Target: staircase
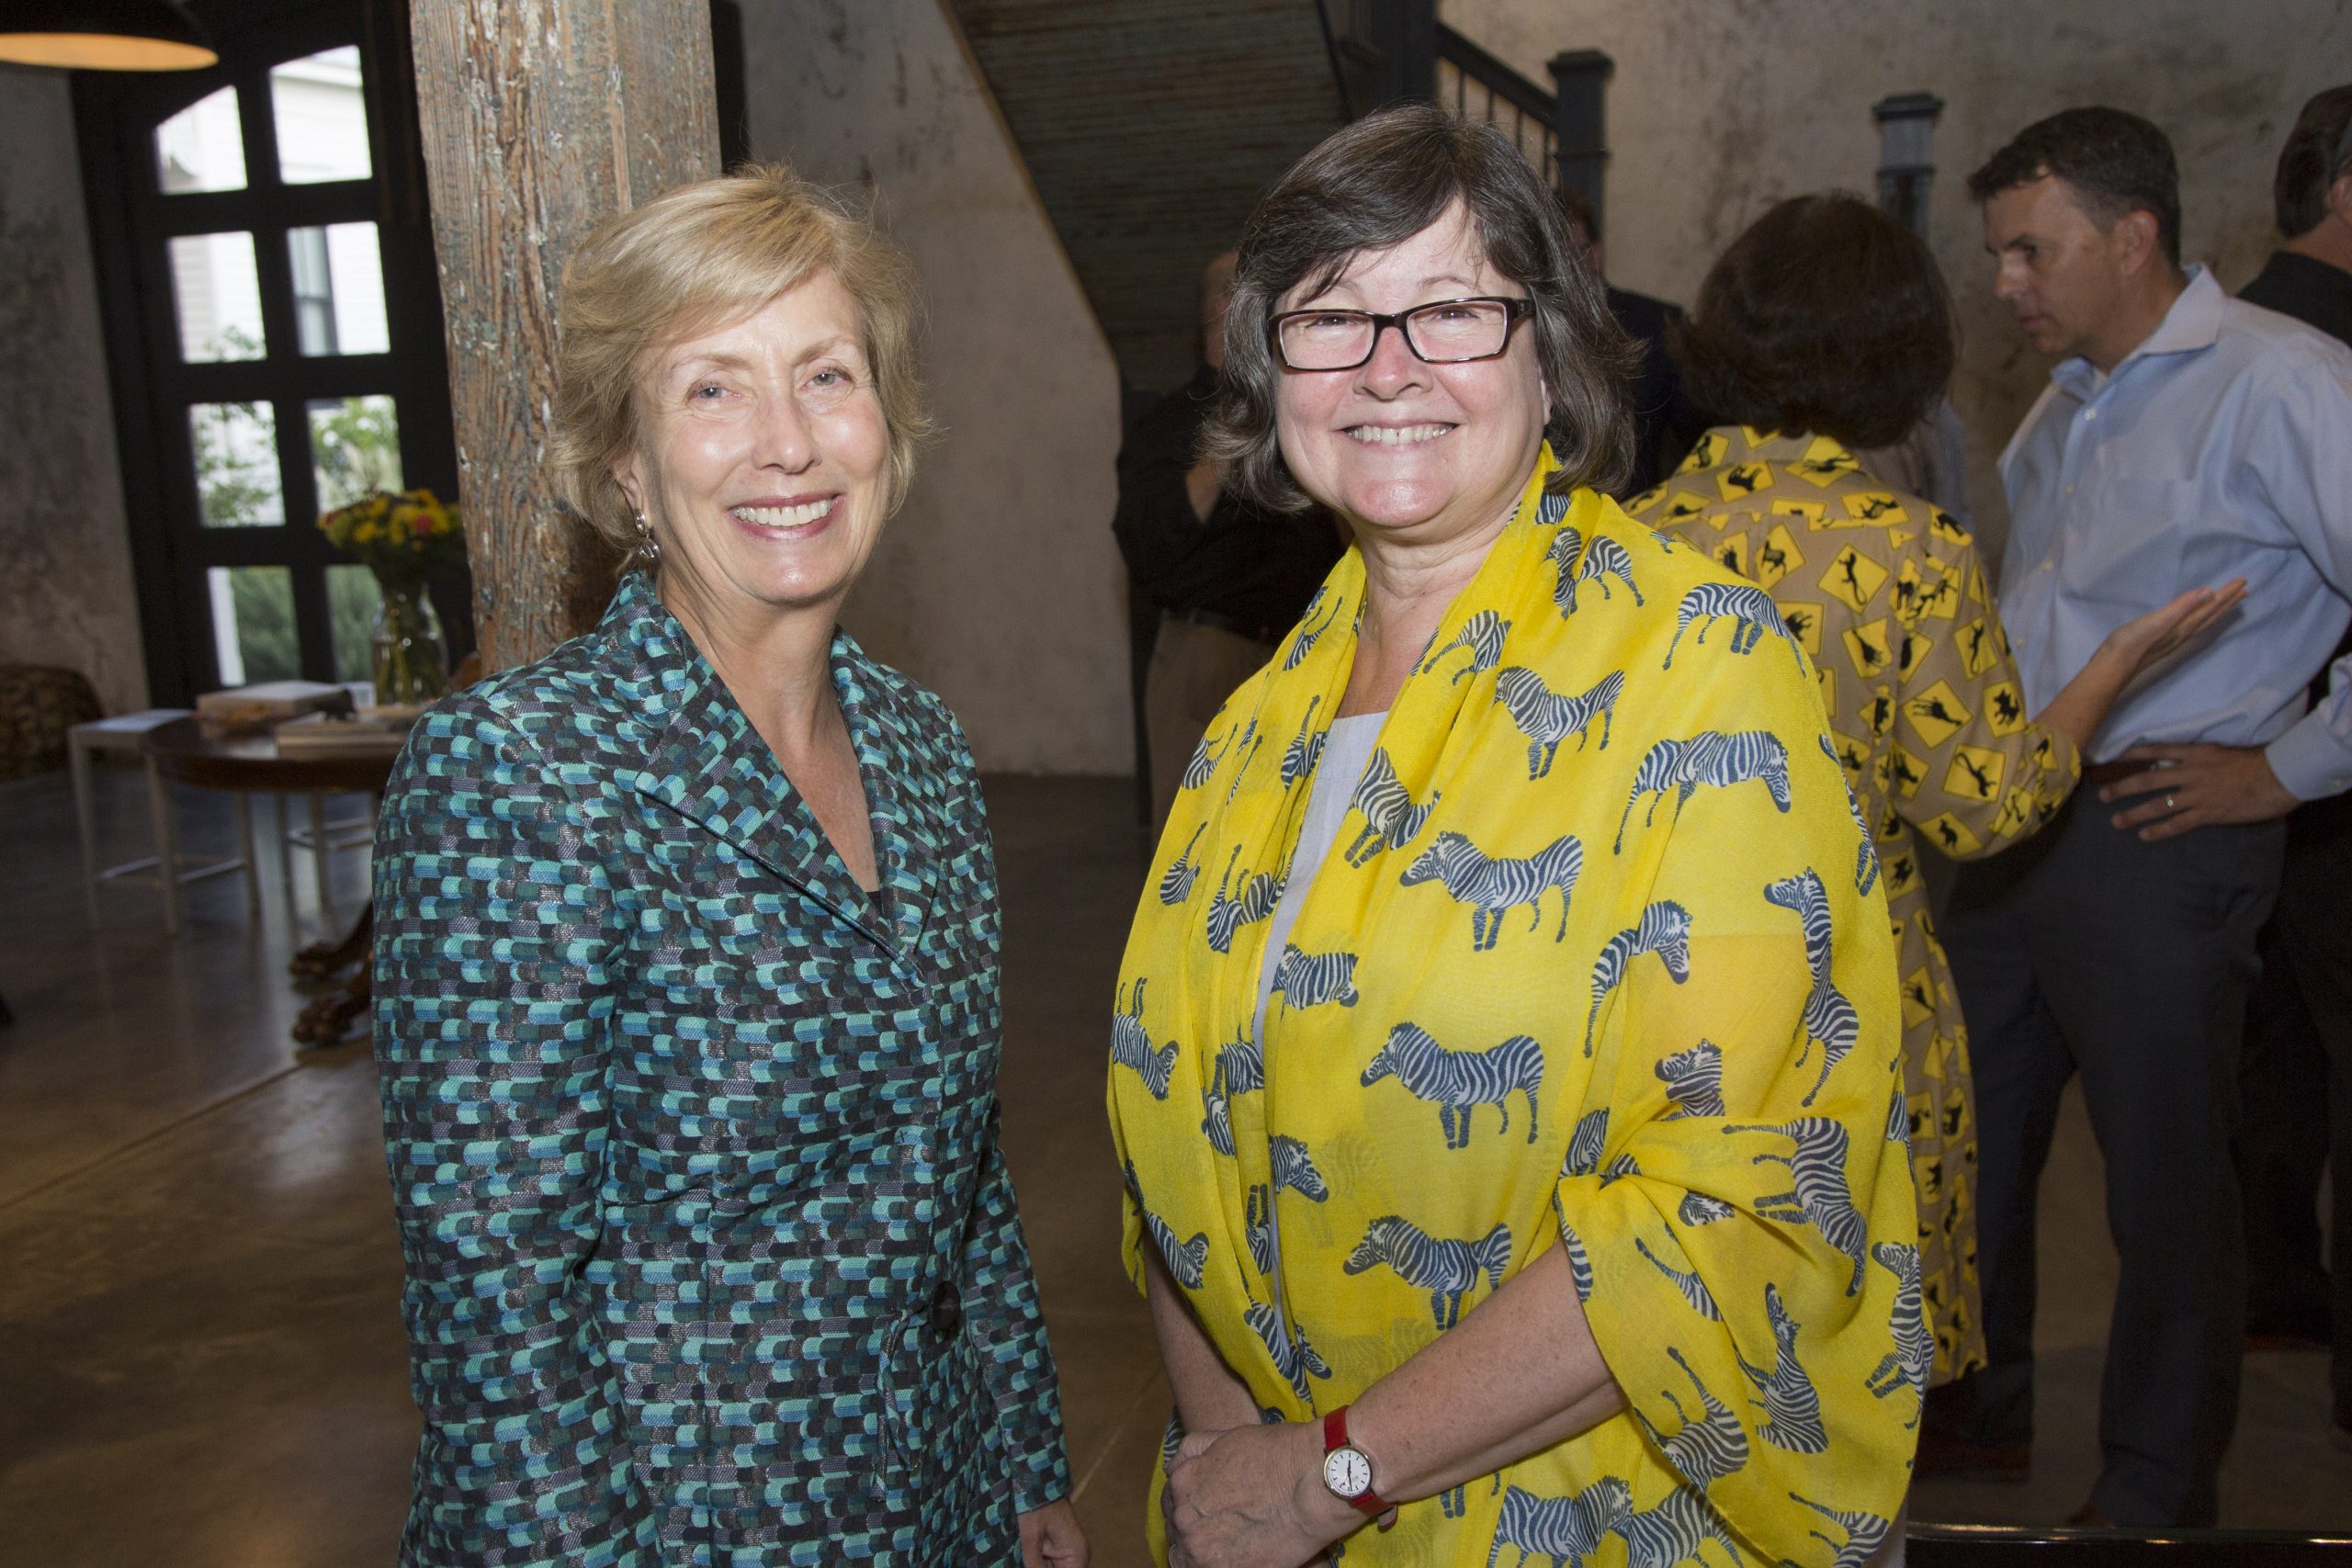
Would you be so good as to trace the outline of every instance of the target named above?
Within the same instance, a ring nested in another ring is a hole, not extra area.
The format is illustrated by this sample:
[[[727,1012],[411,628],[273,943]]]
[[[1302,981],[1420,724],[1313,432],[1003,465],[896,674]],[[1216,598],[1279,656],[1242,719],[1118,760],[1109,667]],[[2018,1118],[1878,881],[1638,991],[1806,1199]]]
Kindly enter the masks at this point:
[[[950,3],[1131,389],[1168,390],[1188,378],[1196,362],[1198,272],[1211,256],[1233,245],[1254,202],[1290,164],[1347,118],[1324,27],[1311,0],[954,0]]]

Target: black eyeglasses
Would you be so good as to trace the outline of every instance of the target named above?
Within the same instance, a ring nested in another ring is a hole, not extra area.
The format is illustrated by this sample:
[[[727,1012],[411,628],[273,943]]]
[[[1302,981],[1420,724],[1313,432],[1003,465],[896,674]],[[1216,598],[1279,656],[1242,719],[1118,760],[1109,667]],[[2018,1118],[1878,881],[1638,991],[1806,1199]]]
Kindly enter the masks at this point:
[[[1499,356],[1508,349],[1512,325],[1533,309],[1526,298],[1476,297],[1430,302],[1396,314],[1340,310],[1306,310],[1277,314],[1269,323],[1269,338],[1282,365],[1292,370],[1333,371],[1358,368],[1373,357],[1381,331],[1395,326],[1417,358],[1430,364],[1464,363]]]

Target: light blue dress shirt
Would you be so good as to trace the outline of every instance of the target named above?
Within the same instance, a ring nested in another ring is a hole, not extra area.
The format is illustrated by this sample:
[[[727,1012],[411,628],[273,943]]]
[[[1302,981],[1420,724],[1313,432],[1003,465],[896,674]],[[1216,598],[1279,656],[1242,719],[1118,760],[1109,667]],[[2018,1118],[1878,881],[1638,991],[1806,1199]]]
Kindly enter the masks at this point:
[[[2352,655],[2335,664],[2328,698],[2308,713],[2307,686],[2352,620],[2352,350],[2292,319],[2227,297],[2205,269],[2197,267],[2161,325],[2107,376],[2078,356],[2062,362],[1999,461],[2013,517],[1998,600],[2033,711],[2039,712],[2085,665],[2111,629],[2191,588],[2246,578],[2247,597],[2218,631],[2140,679],[2111,711],[2086,754],[2103,761],[2143,741],[2260,746],[2283,785],[2304,800],[2352,790]]]

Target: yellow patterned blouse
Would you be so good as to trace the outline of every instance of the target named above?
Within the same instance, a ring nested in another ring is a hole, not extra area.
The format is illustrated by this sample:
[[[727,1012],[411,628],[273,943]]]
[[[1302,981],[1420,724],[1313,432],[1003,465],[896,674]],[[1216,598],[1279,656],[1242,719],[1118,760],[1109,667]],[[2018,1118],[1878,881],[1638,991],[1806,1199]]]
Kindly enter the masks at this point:
[[[1810,663],[1758,592],[1589,491],[1547,496],[1548,452],[1511,522],[1394,702],[1335,843],[1319,866],[1292,863],[1320,745],[1350,676],[1364,574],[1351,550],[1273,662],[1233,696],[1194,756],[1135,922],[1118,987],[1108,1100],[1128,1184],[1126,1260],[1139,1287],[1150,1247],[1270,1419],[1306,1420],[1361,1395],[1547,1248],[1559,1246],[1629,1412],[1346,1541],[1348,1563],[1485,1564],[1498,1549],[1670,1564],[1712,1540],[1742,1561],[1857,1562],[1883,1539],[1903,1495],[1928,1362],[1896,1065],[1901,1021],[1893,945],[1868,837],[1826,732]],[[1268,914],[1291,876],[1313,878],[1277,966],[1262,1041],[1250,1036]]]
[[[1681,538],[1770,592],[1783,624],[1815,660],[1837,750],[1874,828],[1902,976],[1904,1053],[1926,1311],[1936,1343],[1935,1382],[1946,1382],[1984,1360],[1976,1274],[1976,1132],[1964,1024],[1943,953],[1935,938],[1912,833],[1923,832],[1944,855],[1963,859],[1997,852],[2041,827],[2076,785],[2080,761],[2071,740],[2026,719],[2020,682],[1971,536],[1926,501],[1883,487],[1836,441],[1723,426],[1705,434],[1672,479],[1630,503],[1634,517]]]

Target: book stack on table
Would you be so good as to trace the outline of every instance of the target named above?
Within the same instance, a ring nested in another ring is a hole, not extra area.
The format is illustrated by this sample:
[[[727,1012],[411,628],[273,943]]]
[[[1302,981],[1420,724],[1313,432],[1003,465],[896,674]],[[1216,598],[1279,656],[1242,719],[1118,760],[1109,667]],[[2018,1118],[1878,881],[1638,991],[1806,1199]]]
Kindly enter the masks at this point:
[[[280,754],[339,751],[386,751],[397,750],[425,708],[421,704],[359,707],[340,713],[313,712],[286,720],[274,727]]]
[[[196,698],[196,714],[206,734],[222,736],[266,733],[279,723],[302,715],[333,711],[352,712],[353,701],[350,692],[343,685],[302,681],[285,681],[254,684],[204,694]]]

